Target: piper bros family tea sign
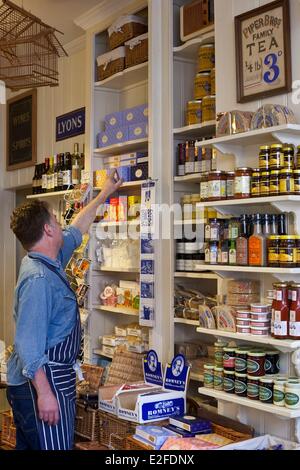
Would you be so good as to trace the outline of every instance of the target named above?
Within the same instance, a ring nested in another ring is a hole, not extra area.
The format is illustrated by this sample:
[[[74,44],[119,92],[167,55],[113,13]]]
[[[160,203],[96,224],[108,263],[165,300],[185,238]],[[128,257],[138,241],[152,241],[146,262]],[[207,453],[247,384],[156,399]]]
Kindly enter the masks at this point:
[[[289,0],[278,0],[235,17],[236,45],[237,79],[237,101],[241,103],[284,93],[291,92],[291,52],[290,27]]]

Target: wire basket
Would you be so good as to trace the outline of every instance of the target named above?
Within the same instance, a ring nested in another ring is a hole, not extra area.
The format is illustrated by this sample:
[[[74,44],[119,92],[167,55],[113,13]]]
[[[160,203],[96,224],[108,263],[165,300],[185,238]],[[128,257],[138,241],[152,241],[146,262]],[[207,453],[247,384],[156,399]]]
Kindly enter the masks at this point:
[[[148,35],[143,35],[143,36],[135,38],[134,42],[128,43],[125,44],[125,64],[126,68],[132,67],[134,66],[148,61]]]
[[[12,412],[10,411],[6,411],[2,413],[0,413],[0,415],[2,418],[2,426],[1,443],[10,447],[15,447],[16,445],[16,429],[14,424]]]
[[[146,33],[148,28],[147,25],[142,24],[134,22],[130,22],[123,25],[121,29],[112,33],[109,37],[109,46],[111,50],[116,48],[123,44],[127,41],[133,38],[142,34]]]
[[[75,450],[90,451],[108,450],[108,448],[107,447],[102,445],[97,441],[93,441],[89,442],[79,442],[75,444]]]
[[[126,438],[134,434],[137,424],[121,419],[113,415],[99,411],[99,438],[100,444],[108,447],[113,450],[126,450]]]
[[[90,441],[97,441],[99,434],[99,425],[98,410],[96,410],[84,405],[77,400],[76,403],[76,407],[75,430],[75,434]]]

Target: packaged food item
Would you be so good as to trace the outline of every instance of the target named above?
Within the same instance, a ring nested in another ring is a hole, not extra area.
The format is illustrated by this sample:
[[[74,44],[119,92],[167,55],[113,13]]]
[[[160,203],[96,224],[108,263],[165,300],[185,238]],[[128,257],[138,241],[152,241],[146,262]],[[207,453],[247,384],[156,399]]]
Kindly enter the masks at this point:
[[[250,327],[242,326],[237,326],[237,333],[244,334],[248,334],[246,335],[250,334],[251,330],[250,332]]]
[[[260,281],[244,280],[232,280],[228,282],[228,293],[230,294],[247,293],[252,294],[259,293],[260,291]]]
[[[241,397],[247,397],[247,374],[237,373],[236,371],[235,376],[235,394]]]
[[[260,300],[260,298],[259,294],[247,294],[240,293],[238,294],[228,294],[227,299],[228,306],[229,305],[249,305],[253,302],[256,302]]]
[[[252,400],[259,400],[259,392],[260,378],[262,377],[252,375],[248,375],[247,380],[248,378],[247,385],[247,397]]]
[[[201,46],[200,45],[198,52],[198,72],[210,71],[214,68],[215,64],[215,48],[214,44],[206,44]]]

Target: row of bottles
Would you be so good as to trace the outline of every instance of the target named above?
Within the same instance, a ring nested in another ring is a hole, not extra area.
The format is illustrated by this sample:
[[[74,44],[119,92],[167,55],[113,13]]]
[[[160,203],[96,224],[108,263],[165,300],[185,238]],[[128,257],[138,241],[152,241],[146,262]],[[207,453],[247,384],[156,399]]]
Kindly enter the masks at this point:
[[[68,190],[81,183],[81,173],[84,169],[84,144],[83,147],[83,152],[79,154],[79,143],[74,143],[74,151],[72,155],[71,152],[61,153],[45,159],[45,163],[35,165],[35,171],[32,183],[32,194],[39,194],[49,192]]]

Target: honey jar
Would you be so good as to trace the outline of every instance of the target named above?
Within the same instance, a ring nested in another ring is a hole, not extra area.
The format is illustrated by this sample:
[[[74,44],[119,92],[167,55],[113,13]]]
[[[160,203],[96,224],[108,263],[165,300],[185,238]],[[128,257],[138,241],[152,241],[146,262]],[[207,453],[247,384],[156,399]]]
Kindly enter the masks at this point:
[[[202,118],[203,122],[212,121],[216,120],[216,97],[212,95],[210,96],[205,96],[202,101]]]
[[[199,124],[202,122],[202,101],[200,100],[192,100],[194,101],[189,101],[187,105],[186,118],[186,125],[188,126],[192,125]]]
[[[200,47],[199,46],[198,55],[198,72],[209,71],[215,67],[215,48],[214,44],[206,44]]]
[[[209,71],[204,73],[198,73],[195,78],[194,87],[194,96],[195,100],[200,100],[204,98],[206,96],[210,95],[211,91],[211,80]]]

